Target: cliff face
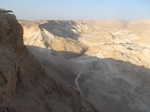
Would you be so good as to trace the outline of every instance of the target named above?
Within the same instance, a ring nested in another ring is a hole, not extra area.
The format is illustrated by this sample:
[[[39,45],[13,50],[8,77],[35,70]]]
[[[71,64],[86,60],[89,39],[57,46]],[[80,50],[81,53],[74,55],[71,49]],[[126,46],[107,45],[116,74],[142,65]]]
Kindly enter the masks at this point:
[[[52,76],[54,76],[62,72],[57,72],[57,69],[49,68],[50,72],[49,73],[45,72],[45,70],[40,64],[37,60],[26,48],[23,43],[23,30],[21,26],[17,21],[15,15],[11,14],[4,10],[0,10],[0,112],[34,112],[32,111],[41,112],[81,112],[79,111],[86,112],[93,112],[95,111],[93,107],[82,98],[77,91],[70,86],[66,85],[61,80],[53,79]]]
[[[21,26],[17,21],[14,15],[10,14],[9,14],[6,12],[1,12],[0,10],[0,61],[1,59],[0,68],[0,81],[1,79],[0,94],[1,104],[5,103],[12,95],[13,94],[15,93],[16,89],[16,85],[18,80],[17,76],[18,68],[18,59],[17,57],[22,54],[20,53],[22,52],[24,47],[23,42],[23,38],[22,33],[23,35],[23,30]]]

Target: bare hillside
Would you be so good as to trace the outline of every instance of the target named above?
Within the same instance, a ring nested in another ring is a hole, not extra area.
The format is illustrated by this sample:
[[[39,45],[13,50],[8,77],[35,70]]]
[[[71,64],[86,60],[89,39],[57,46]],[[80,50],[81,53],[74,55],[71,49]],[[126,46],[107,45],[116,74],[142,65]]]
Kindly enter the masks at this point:
[[[91,103],[101,112],[150,112],[150,68],[150,43],[149,39],[150,33],[150,20],[125,21],[117,20],[77,21],[53,20],[47,21],[20,21],[24,29],[24,41],[27,46],[29,50],[40,62],[43,65],[47,72],[49,72],[50,63],[54,63],[55,67],[64,73],[64,75],[53,76],[61,79],[65,82],[67,82],[77,89],[83,97],[84,96]]]

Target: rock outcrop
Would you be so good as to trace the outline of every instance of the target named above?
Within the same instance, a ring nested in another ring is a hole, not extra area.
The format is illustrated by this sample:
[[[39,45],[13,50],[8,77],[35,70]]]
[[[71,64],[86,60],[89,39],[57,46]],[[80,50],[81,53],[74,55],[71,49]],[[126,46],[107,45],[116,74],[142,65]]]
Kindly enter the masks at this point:
[[[67,85],[62,81],[58,79],[51,77],[61,73],[59,74],[63,73],[61,71],[57,71],[57,68],[53,68],[49,67],[49,73],[45,71],[43,67],[38,61],[26,48],[23,43],[23,31],[22,26],[17,22],[15,15],[4,10],[0,10],[0,112],[34,112],[32,111],[39,112],[95,112],[94,108],[81,96],[80,96],[79,92],[72,87],[68,85]]]
[[[75,23],[70,21],[55,21],[51,20],[53,21],[36,21],[38,22],[30,21],[20,21],[20,22],[23,26],[25,32],[24,35],[24,41],[26,45],[37,46],[37,47],[46,48],[56,51],[63,51],[72,52],[80,54],[83,54],[87,49],[87,47],[83,44],[80,43],[77,39],[79,36],[74,27]],[[41,24],[42,23],[44,24]]]
[[[13,14],[9,14],[6,12],[0,11],[0,81],[1,84],[0,89],[0,104],[5,104],[9,99],[12,95],[13,94],[15,93],[18,80],[18,74],[17,74],[19,70],[18,67],[19,63],[18,63],[19,61],[17,57],[20,56],[21,56],[23,49],[24,51],[23,40],[23,30],[21,26],[17,21],[15,16]]]

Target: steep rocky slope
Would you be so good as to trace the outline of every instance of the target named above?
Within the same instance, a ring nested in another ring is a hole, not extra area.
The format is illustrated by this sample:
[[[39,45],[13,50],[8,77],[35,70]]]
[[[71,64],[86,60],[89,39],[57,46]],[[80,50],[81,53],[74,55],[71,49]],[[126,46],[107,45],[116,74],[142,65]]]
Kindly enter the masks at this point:
[[[58,74],[57,77],[77,88],[82,96],[86,97],[89,102],[93,104],[95,108],[102,112],[150,112],[150,68],[150,59],[149,61],[150,53],[149,29],[150,27],[149,20],[127,21],[110,20],[108,21],[74,21],[52,20],[48,21],[31,21],[33,22],[25,21],[20,21],[24,28],[25,32],[24,36],[26,45],[31,45],[27,47],[33,55],[37,58],[46,70],[49,73],[49,69],[50,63],[54,63],[55,68],[56,67],[60,69],[57,69],[65,74],[69,73],[69,74],[73,73],[74,74],[69,76]]]
[[[34,112],[32,111],[39,112],[95,112],[94,108],[82,97],[76,89],[71,86],[66,82],[62,82],[64,81],[53,76],[64,73],[62,71],[56,70],[59,68],[50,68],[54,65],[51,63],[49,68],[49,72],[46,71],[40,63],[26,48],[23,43],[23,30],[21,26],[17,21],[15,16],[8,11],[0,10],[0,112]]]
[[[38,47],[47,48],[52,49],[50,50],[63,51],[72,51],[76,53],[80,53],[81,54],[86,51],[87,47],[76,40],[78,37],[77,33],[74,32],[75,27],[74,29],[71,25],[76,23],[65,21],[67,22],[55,21],[47,21],[49,22],[43,21],[36,22],[32,21],[21,21],[22,26],[23,24],[24,30],[24,41],[26,45],[33,45]],[[41,24],[42,23],[44,24]],[[64,37],[66,38],[63,38]]]

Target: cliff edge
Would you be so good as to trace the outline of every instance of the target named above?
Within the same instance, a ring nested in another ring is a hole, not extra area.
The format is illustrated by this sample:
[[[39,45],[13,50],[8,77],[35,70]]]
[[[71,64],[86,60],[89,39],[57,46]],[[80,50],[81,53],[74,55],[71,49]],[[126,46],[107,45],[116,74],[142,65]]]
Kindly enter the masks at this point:
[[[0,10],[0,112],[31,112],[35,111],[36,112],[95,112],[94,108],[88,102],[84,100],[84,98],[80,96],[79,92],[73,88],[66,85],[62,82],[58,80],[51,77],[51,74],[55,75],[55,74],[59,73],[55,71],[55,69],[50,68],[48,69],[52,71],[48,74],[46,73],[44,69],[37,60],[26,48],[23,43],[23,30],[21,26],[16,19],[15,15],[10,11],[4,10]]]

